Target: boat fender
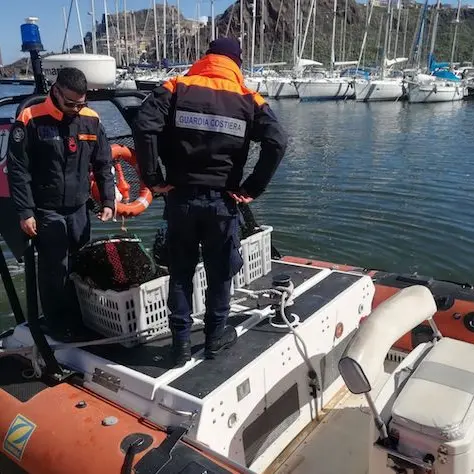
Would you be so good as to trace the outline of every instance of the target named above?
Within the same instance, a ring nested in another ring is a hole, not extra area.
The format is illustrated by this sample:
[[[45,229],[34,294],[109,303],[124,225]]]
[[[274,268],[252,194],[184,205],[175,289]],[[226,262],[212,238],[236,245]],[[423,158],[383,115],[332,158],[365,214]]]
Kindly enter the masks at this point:
[[[138,216],[146,210],[152,202],[153,196],[151,191],[140,179],[139,197],[135,200],[129,203],[130,193],[130,186],[124,176],[120,160],[126,161],[133,168],[139,176],[139,170],[134,149],[122,145],[116,144],[112,144],[111,149],[114,165],[116,177],[117,187],[122,197],[122,201],[116,201],[116,215],[120,216],[129,217]],[[100,196],[97,184],[93,178],[91,178],[91,194],[95,201],[100,202]]]
[[[464,326],[467,327],[465,328],[471,332],[474,332],[474,312],[466,313],[463,319]]]

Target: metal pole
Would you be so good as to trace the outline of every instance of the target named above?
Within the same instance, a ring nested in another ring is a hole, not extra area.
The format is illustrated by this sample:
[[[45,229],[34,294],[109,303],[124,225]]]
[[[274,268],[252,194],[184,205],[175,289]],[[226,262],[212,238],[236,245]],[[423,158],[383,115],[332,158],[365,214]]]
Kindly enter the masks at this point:
[[[255,51],[255,43],[256,23],[256,0],[253,0],[253,10],[252,31],[252,37],[251,58],[251,73],[253,74],[254,65]]]
[[[171,12],[171,26],[172,24],[171,33],[171,38],[172,58],[174,64],[175,62],[175,38],[174,19],[174,10],[172,7]]]
[[[260,43],[259,47],[260,53],[260,64],[263,64],[264,60],[264,41],[265,19],[265,0],[261,0],[260,22]]]
[[[121,43],[120,30],[120,26],[119,5],[119,0],[115,0],[116,18],[116,48],[117,60],[117,64],[121,64]]]
[[[158,32],[157,21],[156,0],[153,0],[153,4],[154,22],[155,45],[156,53],[156,58],[157,64],[159,64],[160,52],[159,43]]]
[[[166,16],[167,0],[163,0],[163,58],[164,60],[167,56],[167,39]]]
[[[68,32],[73,5],[74,2],[75,1],[71,0],[69,10],[65,27],[66,28],[62,46],[62,52],[64,52],[64,48],[67,40],[68,53],[69,51],[69,45]]]
[[[314,3],[313,14],[312,34],[312,42],[311,55],[311,59],[314,60],[315,54],[314,56],[315,48],[315,43],[316,23],[316,16],[317,2]]]
[[[243,14],[243,1],[245,0],[240,0],[240,19],[239,17],[240,25],[240,44],[242,52],[242,58],[244,58],[244,33]]]
[[[95,6],[95,0],[91,0],[91,4],[92,22],[92,48],[93,54],[97,54],[97,46],[96,27]]]
[[[66,9],[67,8],[63,7],[63,14],[65,30],[65,36],[67,48],[68,55],[70,52],[70,47],[68,33],[68,19],[66,15]],[[63,50],[64,52],[64,49]]]
[[[211,0],[211,27],[212,31],[211,35],[211,39],[214,40],[216,39],[215,31],[215,27],[214,8],[214,0]]]
[[[125,30],[125,46],[126,66],[130,65],[129,64],[129,57],[128,38],[128,30],[127,11],[127,7],[126,0],[123,0],[124,8],[124,14],[125,26],[124,24]]]
[[[80,32],[81,39],[83,51],[84,55],[86,52],[84,37],[80,15],[78,4],[78,0],[75,0],[76,12],[77,14],[78,24]]]
[[[104,13],[105,17],[106,35],[107,53],[110,57],[110,43],[109,34],[108,17],[107,4],[107,0],[104,0]]]
[[[180,2],[181,1],[177,0],[177,38],[178,56],[178,60],[180,64],[182,62],[181,43],[181,39],[180,20]]]
[[[200,0],[197,0],[197,9],[198,23],[197,42],[197,46],[196,59],[199,59],[200,57],[200,52],[201,48],[200,43],[200,25],[201,27],[200,20]]]

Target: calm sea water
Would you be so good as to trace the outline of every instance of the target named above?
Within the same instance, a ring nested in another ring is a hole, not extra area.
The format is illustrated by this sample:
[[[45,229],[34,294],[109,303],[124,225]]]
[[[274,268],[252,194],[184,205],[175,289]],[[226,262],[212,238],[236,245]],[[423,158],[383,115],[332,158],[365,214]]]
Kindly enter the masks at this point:
[[[273,241],[281,253],[402,272],[413,271],[437,277],[473,282],[474,253],[471,248],[474,238],[474,142],[472,136],[472,125],[474,121],[474,102],[427,104],[385,103],[366,104],[353,102],[301,103],[295,100],[270,102],[289,135],[288,151],[267,192],[251,206],[258,221],[274,227]],[[147,246],[151,246],[157,226],[162,224],[160,202],[156,202],[143,216],[127,222],[127,227],[142,237]],[[126,132],[127,127],[105,103],[94,107],[101,113],[107,130],[112,136]],[[0,327],[11,323],[10,310],[0,284]],[[103,225],[96,223],[93,229],[96,235],[109,234],[121,228],[119,223]],[[13,270],[19,274],[14,278],[18,289],[23,294],[21,270],[8,253]],[[0,96],[20,90],[16,86],[8,89],[0,87]],[[255,146],[249,164],[254,165],[258,150]]]

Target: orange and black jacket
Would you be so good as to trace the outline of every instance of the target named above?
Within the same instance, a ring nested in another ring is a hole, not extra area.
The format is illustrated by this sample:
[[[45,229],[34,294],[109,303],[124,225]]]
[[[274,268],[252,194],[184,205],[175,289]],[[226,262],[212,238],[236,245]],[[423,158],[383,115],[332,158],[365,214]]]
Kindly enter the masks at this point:
[[[49,94],[45,101],[22,110],[10,132],[7,163],[10,191],[20,219],[26,219],[33,216],[36,208],[56,210],[78,207],[86,203],[90,195],[90,184],[89,175],[91,166],[99,189],[102,205],[114,209],[115,197],[115,186],[111,168],[112,164],[111,150],[102,125],[96,112],[86,107],[82,109],[78,115],[72,118],[66,117],[55,105]]]
[[[241,186],[251,197],[257,197],[265,190],[284,155],[287,144],[287,137],[271,109],[259,94],[245,87],[241,71],[231,59],[221,55],[208,54],[191,67],[187,75],[174,78],[155,88],[143,103],[134,121],[134,135],[136,152],[142,178],[148,187],[166,183],[176,187],[203,186],[215,189],[238,190]],[[252,173],[241,183],[251,141],[261,142],[260,157]],[[158,159],[159,155],[166,170],[165,180]]]

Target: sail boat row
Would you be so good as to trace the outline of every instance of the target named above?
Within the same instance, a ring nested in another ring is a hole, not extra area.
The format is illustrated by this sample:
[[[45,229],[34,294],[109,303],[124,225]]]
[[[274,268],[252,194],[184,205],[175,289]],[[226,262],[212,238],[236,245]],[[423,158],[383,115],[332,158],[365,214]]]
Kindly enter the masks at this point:
[[[295,51],[299,51],[294,60],[294,67],[289,75],[281,77],[248,78],[249,86],[255,85],[266,92],[270,98],[285,98],[298,97],[302,100],[322,100],[355,99],[359,101],[395,101],[406,98],[410,102],[440,102],[462,100],[467,94],[467,85],[454,68],[454,55],[457,42],[457,35],[461,5],[459,0],[456,17],[451,59],[450,63],[437,63],[434,58],[434,53],[441,2],[437,0],[427,71],[421,71],[421,45],[426,21],[428,1],[426,0],[421,12],[418,30],[415,38],[411,61],[417,66],[413,69],[398,70],[394,68],[410,59],[404,57],[388,59],[391,37],[391,27],[394,9],[391,0],[387,6],[383,52],[379,74],[369,74],[360,67],[367,42],[367,37],[372,17],[374,2],[369,0],[369,7],[364,35],[358,61],[335,61],[335,45],[337,0],[334,0],[333,7],[331,51],[331,60],[329,70],[320,71],[317,75],[303,76],[305,70],[308,66],[323,65],[317,62],[301,59],[304,49],[311,13],[307,21],[305,35],[301,45],[297,45],[298,35],[295,35]],[[355,65],[355,69],[349,73],[341,72],[341,68]],[[400,21],[400,0],[398,0],[397,40]],[[313,11],[315,0],[312,0],[309,12]],[[397,42],[394,49],[396,54]]]

